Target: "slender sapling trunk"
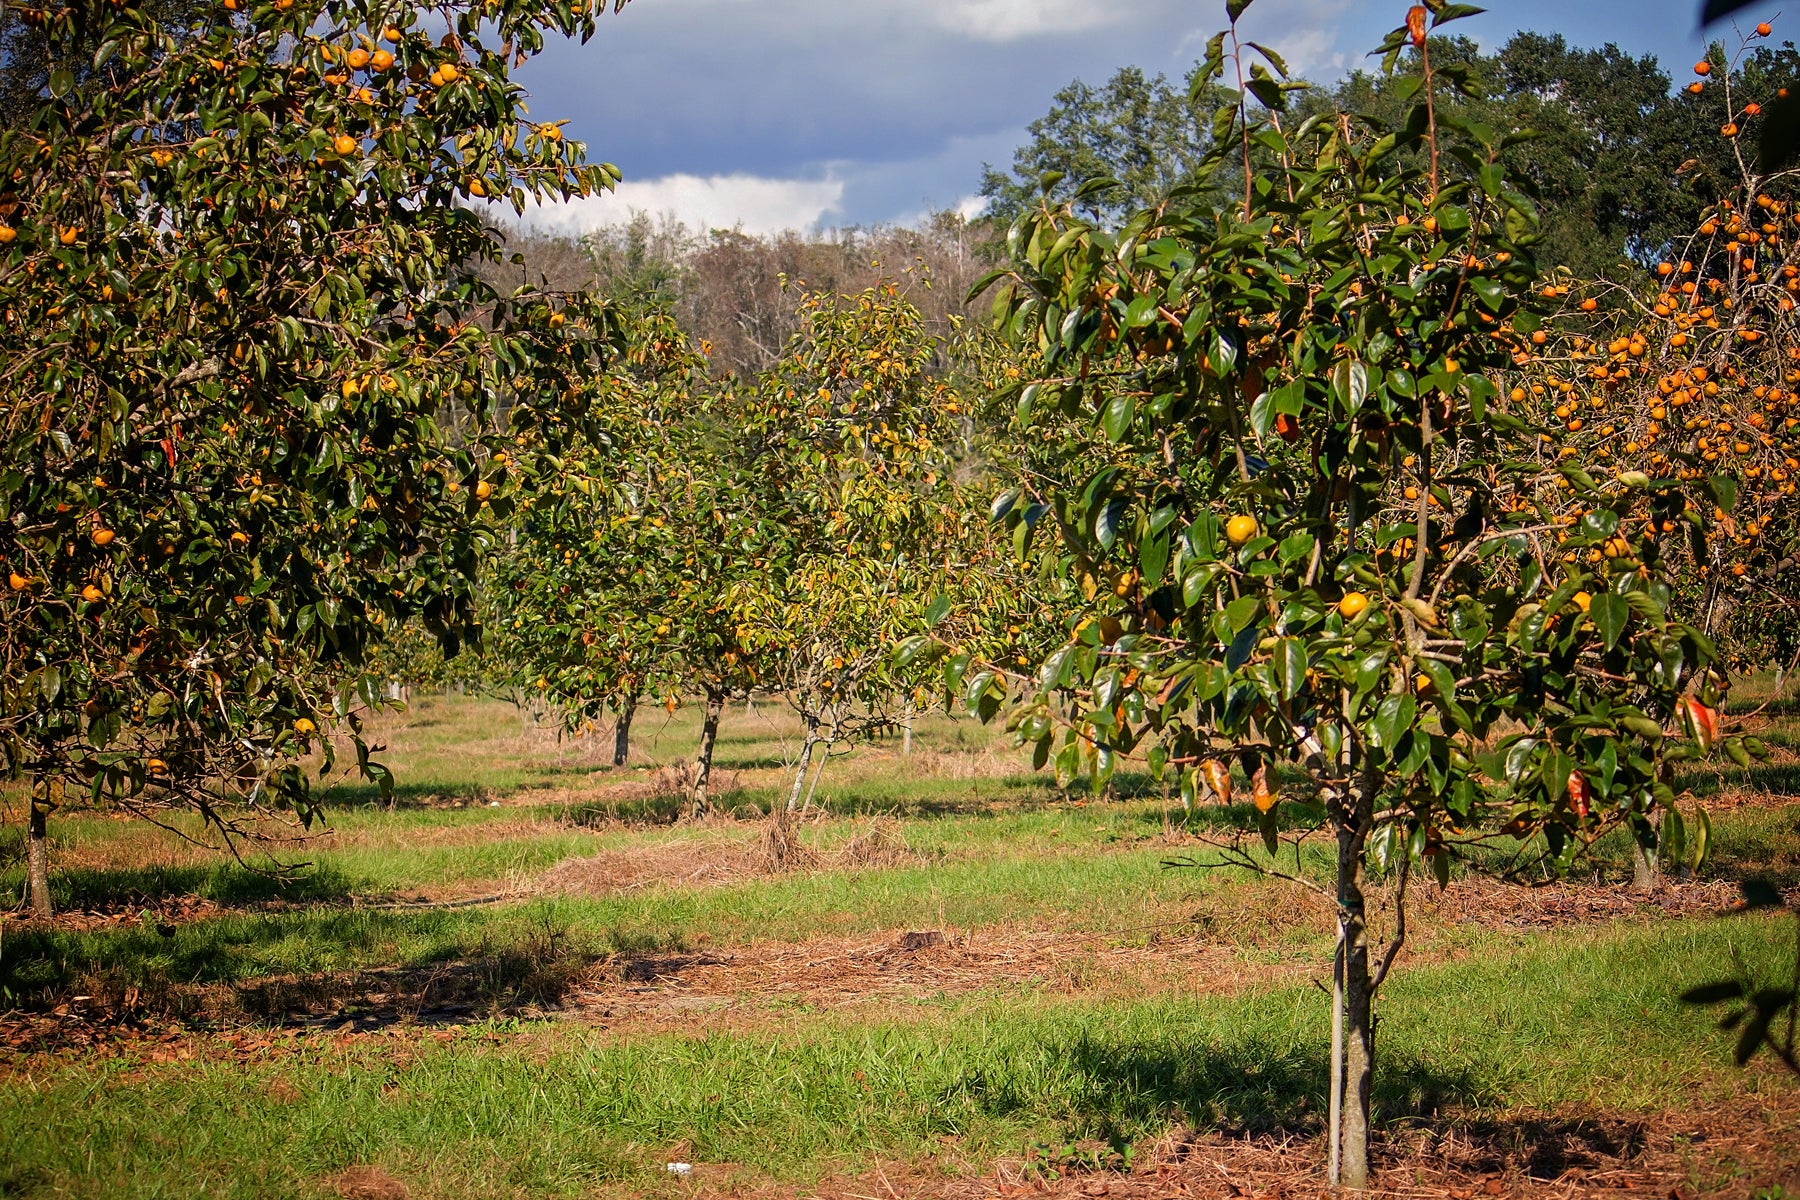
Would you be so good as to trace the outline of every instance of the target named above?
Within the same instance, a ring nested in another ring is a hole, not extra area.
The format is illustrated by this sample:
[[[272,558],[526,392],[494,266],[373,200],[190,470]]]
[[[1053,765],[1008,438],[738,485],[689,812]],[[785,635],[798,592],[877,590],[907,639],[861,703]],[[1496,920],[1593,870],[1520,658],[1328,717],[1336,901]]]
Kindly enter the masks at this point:
[[[48,796],[43,790],[45,785],[41,782],[34,790],[29,809],[27,880],[31,911],[34,918],[47,921],[53,918],[54,912],[50,891],[47,822],[49,810]]]
[[[711,811],[708,792],[711,768],[718,730],[726,698],[725,693],[709,691],[696,763],[692,795],[694,817],[698,818]]]
[[[626,766],[629,756],[631,727],[638,701],[637,695],[633,692],[623,699],[620,706],[615,727],[614,740],[613,765],[619,767]]]

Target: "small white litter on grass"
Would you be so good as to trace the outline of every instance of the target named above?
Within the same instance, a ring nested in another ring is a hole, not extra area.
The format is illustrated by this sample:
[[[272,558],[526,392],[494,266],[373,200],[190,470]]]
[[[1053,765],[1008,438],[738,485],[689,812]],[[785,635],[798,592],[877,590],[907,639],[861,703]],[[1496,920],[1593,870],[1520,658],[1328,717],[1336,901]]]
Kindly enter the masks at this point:
[[[678,1162],[672,1162],[667,1164],[666,1168],[668,1172],[677,1176],[685,1177],[691,1174],[693,1168],[691,1164]]]

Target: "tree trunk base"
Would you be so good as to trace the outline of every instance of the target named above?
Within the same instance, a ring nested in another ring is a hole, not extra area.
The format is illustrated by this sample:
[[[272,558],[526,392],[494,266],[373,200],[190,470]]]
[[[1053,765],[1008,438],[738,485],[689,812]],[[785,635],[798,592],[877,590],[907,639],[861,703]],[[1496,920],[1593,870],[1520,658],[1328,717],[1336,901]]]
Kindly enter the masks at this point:
[[[30,805],[27,863],[27,882],[31,914],[36,919],[49,921],[55,918],[49,883],[49,859],[46,809],[35,801]]]
[[[777,804],[769,818],[762,840],[763,866],[766,873],[779,874],[808,868],[816,863],[816,856],[799,841],[798,824],[794,814]]]

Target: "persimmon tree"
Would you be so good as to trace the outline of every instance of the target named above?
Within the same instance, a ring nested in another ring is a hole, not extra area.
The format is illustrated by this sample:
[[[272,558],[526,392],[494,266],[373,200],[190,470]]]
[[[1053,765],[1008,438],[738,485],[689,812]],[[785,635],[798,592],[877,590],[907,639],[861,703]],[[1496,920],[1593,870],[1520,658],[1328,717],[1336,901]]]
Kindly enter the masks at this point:
[[[1561,458],[1501,384],[1541,322],[1541,286],[1529,252],[1537,216],[1499,166],[1513,132],[1437,124],[1430,57],[1433,29],[1477,10],[1438,3],[1414,7],[1383,45],[1386,70],[1409,69],[1414,108],[1395,129],[1344,112],[1287,123],[1281,60],[1226,33],[1213,41],[1202,75],[1233,93],[1216,118],[1221,153],[1244,170],[1245,193],[1219,208],[1190,192],[1102,229],[1068,203],[1041,202],[1009,230],[1011,261],[993,276],[999,326],[1042,366],[1009,391],[1021,432],[1086,423],[1114,447],[1072,481],[1024,477],[996,513],[1028,552],[1049,559],[1069,583],[1072,635],[1031,674],[989,665],[973,703],[983,712],[1014,694],[1013,727],[1063,774],[1102,781],[1134,757],[1193,797],[1246,795],[1259,814],[1256,833],[1216,839],[1218,858],[1311,886],[1335,907],[1339,927],[1329,1099],[1333,1183],[1367,1186],[1375,998],[1405,943],[1405,885],[1417,870],[1446,882],[1457,858],[1505,852],[1513,872],[1566,867],[1598,838],[1619,827],[1682,835],[1670,768],[1718,737],[1713,644],[1677,606],[1669,544],[1717,524],[1705,479],[1598,472]],[[1393,879],[1397,912],[1384,945],[1372,945],[1367,893],[1372,874]],[[1333,850],[1334,880],[1315,883],[1302,854],[1322,833]],[[1571,495],[1585,510],[1572,526],[1562,520]]]
[[[9,9],[42,31],[46,84],[33,111],[0,132],[0,316],[10,348],[0,369],[0,764],[31,781],[29,882],[34,912],[49,916],[47,817],[78,796],[156,817],[185,805],[234,844],[249,814],[278,809],[314,816],[299,759],[341,720],[363,771],[386,780],[361,737],[358,713],[379,701],[369,655],[397,627],[422,620],[451,650],[474,634],[475,565],[487,534],[481,507],[508,508],[511,477],[574,443],[600,444],[594,389],[613,339],[608,311],[586,295],[495,295],[473,272],[498,249],[470,197],[523,203],[589,194],[616,181],[555,126],[528,121],[513,70],[551,35],[590,37],[602,7],[537,0],[431,6],[363,0],[228,0],[201,21],[172,25],[131,6],[83,0]]]
[[[1791,666],[1800,647],[1800,495],[1800,324],[1793,315],[1800,296],[1800,211],[1793,172],[1765,173],[1742,141],[1756,132],[1764,110],[1787,97],[1758,89],[1740,63],[1774,32],[1765,24],[1750,32],[1730,59],[1720,50],[1696,65],[1692,103],[1716,106],[1708,136],[1721,144],[1738,177],[1640,283],[1596,286],[1564,278],[1547,282],[1542,296],[1556,311],[1521,354],[1511,396],[1553,429],[1560,457],[1695,481],[1715,479],[1712,501],[1717,537],[1691,537],[1670,545],[1685,602],[1733,669]],[[1562,516],[1571,523],[1583,513],[1574,502]]]
[[[802,300],[800,327],[779,362],[742,401],[741,422],[746,448],[739,470],[757,495],[764,528],[780,532],[767,542],[766,571],[742,584],[734,597],[744,648],[770,664],[769,684],[785,693],[804,727],[786,803],[773,806],[770,847],[778,865],[791,848],[789,823],[807,793],[809,770],[822,771],[833,747],[893,727],[895,701],[915,687],[911,661],[896,658],[899,645],[960,606],[962,573],[955,570],[969,525],[967,500],[955,477],[963,399],[935,367],[941,341],[929,332],[919,310],[890,282],[850,296],[809,295]]]
[[[732,381],[713,379],[703,353],[664,312],[631,322],[626,348],[600,386],[616,419],[610,424],[609,458],[579,462],[544,460],[549,473],[520,504],[486,578],[495,616],[489,649],[496,668],[522,689],[554,703],[570,723],[590,722],[610,700],[624,731],[640,695],[658,699],[673,709],[685,696],[703,695],[706,707],[690,797],[696,813],[707,811],[712,757],[724,704],[757,684],[759,665],[739,641],[734,596],[745,580],[761,578],[768,564],[759,510],[738,480]]]

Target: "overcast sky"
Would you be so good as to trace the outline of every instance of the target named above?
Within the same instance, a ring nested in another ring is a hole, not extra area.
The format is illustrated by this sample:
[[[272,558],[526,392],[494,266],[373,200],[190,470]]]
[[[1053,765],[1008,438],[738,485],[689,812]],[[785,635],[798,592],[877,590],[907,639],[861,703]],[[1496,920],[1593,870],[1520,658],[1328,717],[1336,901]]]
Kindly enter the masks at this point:
[[[543,216],[569,231],[626,219],[633,210],[674,214],[694,228],[736,226],[755,232],[915,220],[931,210],[974,209],[983,164],[1009,165],[1027,123],[1045,112],[1055,91],[1076,77],[1098,84],[1127,63],[1179,80],[1223,21],[1223,0],[634,0],[585,46],[555,45],[522,72],[536,119],[569,119],[568,134],[588,142],[591,157],[620,165],[626,181],[617,194]],[[1633,53],[1657,55],[1680,81],[1706,42],[1697,27],[1698,0],[1491,0],[1488,13],[1453,26],[1491,48],[1520,28],[1562,33],[1578,46],[1614,43]],[[1295,71],[1321,81],[1337,77],[1359,62],[1405,15],[1407,0],[1255,0],[1242,23],[1247,35],[1283,51]],[[1744,28],[1777,11],[1777,4],[1756,4],[1742,13]],[[1800,36],[1800,18],[1791,30],[1778,22],[1775,40]],[[1728,25],[1708,32],[1730,37]]]

